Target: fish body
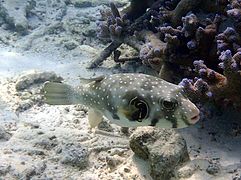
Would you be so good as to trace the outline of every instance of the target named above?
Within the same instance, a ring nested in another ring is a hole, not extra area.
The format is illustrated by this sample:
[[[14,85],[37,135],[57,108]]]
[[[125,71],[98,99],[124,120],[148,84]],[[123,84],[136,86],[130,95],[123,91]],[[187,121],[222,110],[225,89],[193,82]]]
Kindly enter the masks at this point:
[[[143,74],[129,73],[123,74],[115,74],[107,76],[103,76],[88,80],[89,82],[76,88],[73,88],[67,84],[48,82],[44,85],[44,92],[46,103],[58,105],[75,104],[82,104],[92,108],[89,119],[91,125],[94,126],[99,123],[102,115],[104,116],[112,122],[123,127],[154,126],[165,128],[182,128],[196,123],[199,119],[199,110],[184,94],[182,87],[168,82],[153,76]]]

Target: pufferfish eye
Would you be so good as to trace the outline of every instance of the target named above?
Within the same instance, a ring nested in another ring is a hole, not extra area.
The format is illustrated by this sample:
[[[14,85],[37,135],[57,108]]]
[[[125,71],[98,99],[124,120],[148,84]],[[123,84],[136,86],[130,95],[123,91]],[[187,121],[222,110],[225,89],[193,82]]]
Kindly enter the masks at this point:
[[[167,110],[174,110],[177,105],[177,101],[174,99],[160,99],[160,103],[163,108]]]

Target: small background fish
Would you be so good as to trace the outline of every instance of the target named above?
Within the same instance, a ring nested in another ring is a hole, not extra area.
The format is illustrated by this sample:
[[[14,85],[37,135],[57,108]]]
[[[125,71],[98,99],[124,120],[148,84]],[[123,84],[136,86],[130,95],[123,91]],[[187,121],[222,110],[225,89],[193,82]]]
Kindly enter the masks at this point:
[[[86,80],[88,83],[84,85],[74,88],[68,85],[60,83],[47,82],[44,86],[44,92],[46,103],[54,105],[82,104],[91,107],[88,116],[91,128],[97,126],[104,116],[112,122],[121,126],[126,127],[149,126],[155,126],[165,128],[182,128],[196,123],[199,119],[199,110],[189,99],[185,97],[182,87],[167,82],[159,78],[150,75],[128,73],[124,74],[116,74],[105,77],[103,76],[97,78]]]

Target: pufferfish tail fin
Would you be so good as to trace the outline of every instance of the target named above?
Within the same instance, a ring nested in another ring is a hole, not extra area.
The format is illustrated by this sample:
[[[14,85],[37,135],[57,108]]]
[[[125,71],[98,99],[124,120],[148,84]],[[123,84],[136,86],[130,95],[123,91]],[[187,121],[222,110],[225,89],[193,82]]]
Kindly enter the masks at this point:
[[[68,85],[61,83],[51,82],[47,82],[44,84],[43,91],[45,102],[46,103],[52,105],[66,105],[77,104],[81,103],[81,97],[75,89]]]

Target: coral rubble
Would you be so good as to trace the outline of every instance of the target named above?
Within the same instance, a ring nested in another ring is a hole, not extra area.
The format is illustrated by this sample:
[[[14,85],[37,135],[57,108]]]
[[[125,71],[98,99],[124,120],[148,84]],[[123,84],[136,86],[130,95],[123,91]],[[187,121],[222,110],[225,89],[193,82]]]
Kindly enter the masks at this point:
[[[106,40],[110,41],[110,45],[104,49],[96,59],[91,62],[89,68],[94,68],[98,66],[113,53],[115,62],[136,61],[141,61],[144,65],[149,66],[155,71],[159,72],[160,77],[175,83],[181,82],[188,93],[193,99],[206,100],[213,100],[217,103],[227,101],[236,107],[241,107],[241,94],[239,93],[241,89],[241,73],[240,69],[241,49],[241,20],[240,16],[241,12],[241,2],[238,0],[230,0],[214,1],[210,0],[206,1],[196,0],[172,0],[168,1],[158,0],[143,0],[141,5],[135,0],[131,0],[130,6],[120,12],[112,2],[110,10],[102,12],[103,21],[99,22],[99,37]],[[121,54],[118,50],[121,44],[126,44],[137,50],[139,54],[137,57],[129,57],[121,58]],[[174,78],[173,74],[177,75]]]
[[[177,167],[189,160],[188,152],[185,140],[178,133],[171,129],[159,129],[151,127],[141,127],[134,131],[130,138],[130,146],[134,153],[141,158],[146,160],[150,163],[150,167],[151,175],[153,179],[170,179],[175,173]]]

